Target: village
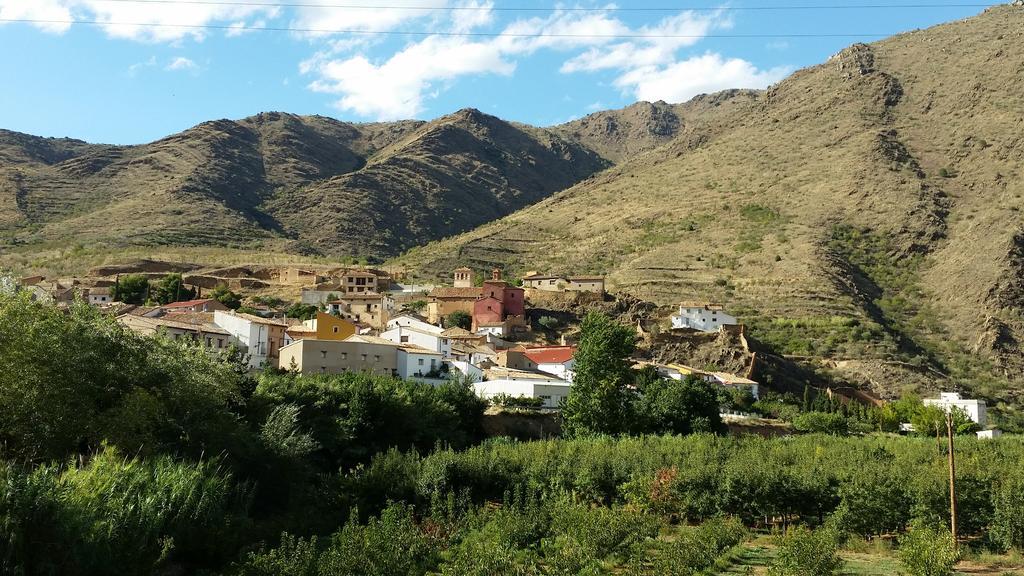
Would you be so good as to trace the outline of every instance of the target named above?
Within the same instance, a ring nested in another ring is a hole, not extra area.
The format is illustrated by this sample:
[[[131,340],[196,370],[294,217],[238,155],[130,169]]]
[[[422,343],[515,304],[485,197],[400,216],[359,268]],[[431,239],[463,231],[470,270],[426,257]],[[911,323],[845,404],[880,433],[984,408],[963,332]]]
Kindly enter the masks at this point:
[[[49,280],[40,276],[18,279],[18,289],[29,293],[33,299],[68,306],[77,299],[116,317],[118,322],[137,333],[188,341],[216,356],[236,349],[252,372],[269,369],[305,376],[362,372],[437,386],[454,379],[471,384],[478,396],[492,403],[555,412],[568,396],[573,382],[577,333],[549,317],[537,315],[532,303],[571,302],[586,306],[607,299],[604,277],[549,274],[532,271],[511,282],[496,268],[486,275],[465,266],[453,270],[449,285],[419,285],[406,283],[403,276],[363,265],[320,270],[300,267],[285,267],[262,275],[262,280],[247,277],[230,280],[232,287],[243,289],[277,284],[299,289],[298,307],[304,311],[303,318],[289,317],[282,299],[255,298],[249,307],[229,306],[209,293],[213,288],[229,286],[225,279],[196,275],[183,277],[195,298],[165,303],[129,304],[117,300],[120,273],[108,278]],[[724,371],[712,366],[698,366],[686,357],[658,362],[637,358],[634,369],[651,369],[662,378],[680,380],[694,376],[719,390],[740,393],[756,401],[764,388],[755,378],[752,360],[741,375]],[[743,335],[743,324],[719,303],[684,300],[664,324],[668,334],[708,337],[718,334]],[[978,437],[989,438],[1001,435],[998,429],[988,429],[985,401],[965,399],[953,391],[923,402],[947,410],[956,409],[976,424]],[[754,416],[723,407],[723,419],[735,421]],[[914,431],[910,423],[903,423],[902,432]],[[150,272],[148,277],[159,278],[162,272]]]

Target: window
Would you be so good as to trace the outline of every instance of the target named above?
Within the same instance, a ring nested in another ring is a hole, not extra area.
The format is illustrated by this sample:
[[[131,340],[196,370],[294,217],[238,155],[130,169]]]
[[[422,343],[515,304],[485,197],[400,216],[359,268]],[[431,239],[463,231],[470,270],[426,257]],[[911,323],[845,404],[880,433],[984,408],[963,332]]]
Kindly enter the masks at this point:
[[[208,347],[212,347],[212,338],[210,337],[206,337],[206,346]]]
[[[327,351],[325,350],[321,350],[321,357],[324,359],[328,358],[327,357]]]
[[[400,339],[400,343],[406,343],[409,341],[409,337],[407,336],[401,336]]]
[[[367,354],[363,353],[365,354],[361,354],[361,359],[364,363],[367,359]]]
[[[223,346],[223,340],[222,338],[218,338],[217,341],[217,346],[218,348],[222,348]]]
[[[341,359],[343,360],[347,360],[347,354],[346,352],[342,352],[341,355]]]
[[[420,358],[419,360],[418,358],[418,365],[423,366],[424,364],[424,359]]]
[[[326,368],[325,366],[321,366],[320,369],[321,373],[326,373]]]
[[[380,362],[381,357],[379,356],[381,355],[375,355],[374,358],[375,358],[375,362]]]
[[[339,328],[336,326],[334,327],[333,328],[333,333],[337,334],[339,332]]]

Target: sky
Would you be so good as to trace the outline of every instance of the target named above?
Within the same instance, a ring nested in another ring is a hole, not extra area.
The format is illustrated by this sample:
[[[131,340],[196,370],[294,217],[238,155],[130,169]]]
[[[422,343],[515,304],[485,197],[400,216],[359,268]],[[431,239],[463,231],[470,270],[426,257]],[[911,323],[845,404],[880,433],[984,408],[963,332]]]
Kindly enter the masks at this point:
[[[0,0],[0,128],[41,135],[116,144],[147,143],[210,119],[237,119],[265,111],[318,114],[349,121],[381,121],[410,118],[431,119],[469,106],[506,119],[542,126],[561,124],[598,110],[624,107],[639,100],[681,102],[699,94],[729,88],[765,88],[799,68],[819,63],[846,46],[977,14],[985,0],[877,0],[787,0],[621,0],[616,4],[586,0],[563,3],[535,0],[115,0]],[[879,8],[902,4],[916,7]]]

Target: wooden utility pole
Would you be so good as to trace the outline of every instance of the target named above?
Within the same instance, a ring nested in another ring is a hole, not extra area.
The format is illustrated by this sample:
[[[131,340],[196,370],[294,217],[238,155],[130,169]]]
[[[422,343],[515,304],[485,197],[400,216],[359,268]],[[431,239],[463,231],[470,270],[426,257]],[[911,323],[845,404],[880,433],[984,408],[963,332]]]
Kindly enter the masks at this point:
[[[950,502],[951,528],[951,533],[955,547],[958,542],[957,517],[957,503],[955,481],[955,466],[953,424],[953,414],[951,409],[946,414],[946,421],[948,441],[948,456],[949,478]]]

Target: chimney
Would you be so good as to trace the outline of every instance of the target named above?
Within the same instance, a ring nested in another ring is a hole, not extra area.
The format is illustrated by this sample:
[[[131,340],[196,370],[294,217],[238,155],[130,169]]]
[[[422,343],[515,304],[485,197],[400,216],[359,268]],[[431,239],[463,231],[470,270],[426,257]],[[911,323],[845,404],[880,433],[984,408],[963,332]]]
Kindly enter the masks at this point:
[[[500,269],[496,268],[492,270],[492,280],[495,281],[500,281],[502,276],[502,273]]]

